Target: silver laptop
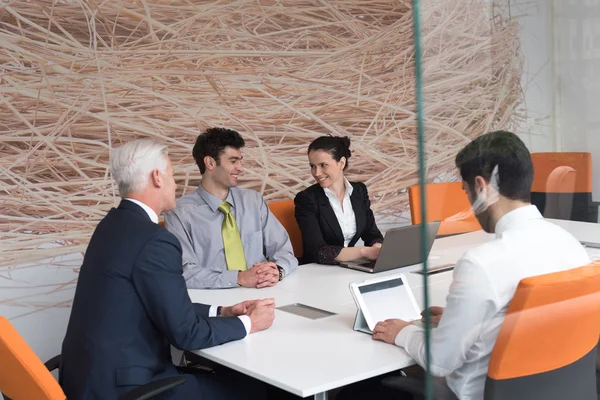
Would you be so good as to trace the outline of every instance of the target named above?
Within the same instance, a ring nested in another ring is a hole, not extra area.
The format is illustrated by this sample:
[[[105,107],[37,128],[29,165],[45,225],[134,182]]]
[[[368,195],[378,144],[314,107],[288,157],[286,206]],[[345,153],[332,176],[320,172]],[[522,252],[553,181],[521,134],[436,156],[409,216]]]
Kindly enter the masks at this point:
[[[346,262],[340,263],[340,266],[365,272],[372,273],[376,273],[423,263],[421,244],[421,225],[417,224],[391,229],[386,232],[382,246],[377,260],[369,260],[363,259],[350,262]],[[440,225],[440,221],[435,221],[427,223],[427,243],[425,243],[426,255],[428,257]]]

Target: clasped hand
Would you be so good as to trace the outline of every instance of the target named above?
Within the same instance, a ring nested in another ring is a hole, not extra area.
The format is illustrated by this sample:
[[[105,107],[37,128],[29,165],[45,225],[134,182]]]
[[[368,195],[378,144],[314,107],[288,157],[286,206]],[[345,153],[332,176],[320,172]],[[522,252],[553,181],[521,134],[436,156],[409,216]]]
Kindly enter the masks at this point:
[[[249,269],[245,271],[240,271],[238,274],[238,284],[243,287],[262,288],[276,285],[279,280],[279,270],[274,262],[264,261],[265,262],[256,263]]]
[[[268,328],[272,325],[274,318],[274,314],[275,302],[273,298],[267,298],[269,299],[253,300],[249,300],[227,307],[222,307],[221,316],[226,317],[232,317],[246,315],[250,318],[251,324],[251,333],[263,330]]]

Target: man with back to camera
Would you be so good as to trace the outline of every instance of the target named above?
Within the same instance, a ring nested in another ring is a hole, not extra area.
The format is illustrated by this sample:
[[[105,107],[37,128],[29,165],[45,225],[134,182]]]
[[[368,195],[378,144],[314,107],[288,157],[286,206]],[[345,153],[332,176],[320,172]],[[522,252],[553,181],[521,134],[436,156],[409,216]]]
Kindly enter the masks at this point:
[[[177,208],[165,215],[165,227],[178,238],[182,245],[184,277],[189,288],[230,288],[240,286],[258,288],[276,285],[297,267],[299,261],[294,257],[292,247],[286,230],[271,212],[260,194],[255,191],[237,187],[239,176],[243,169],[241,149],[245,146],[245,141],[237,131],[223,128],[211,128],[199,135],[193,149],[193,156],[202,175],[201,187],[177,201]]]
[[[474,212],[484,231],[495,234],[495,240],[482,244],[467,251],[456,264],[445,308],[430,307],[430,318],[435,327],[431,332],[431,359],[429,372],[436,377],[446,377],[434,379],[436,399],[456,399],[467,400],[482,399],[490,356],[509,304],[520,281],[524,278],[586,266],[590,260],[583,246],[569,233],[560,227],[544,219],[536,207],[530,204],[530,194],[533,178],[533,168],[530,153],[517,135],[501,130],[477,137],[458,153],[455,161]],[[423,329],[406,321],[393,319],[380,322],[374,327],[373,338],[403,347],[419,365],[425,368],[425,333]],[[386,394],[378,398],[397,397],[399,392],[379,385],[378,381],[373,385],[363,384],[363,389],[369,391],[378,390]]]
[[[62,349],[60,382],[68,399],[114,399],[139,386],[161,379],[181,374],[171,362],[170,345],[185,350],[201,349],[244,338],[247,334],[269,328],[274,320],[274,299],[248,301],[229,307],[218,307],[191,303],[182,273],[181,248],[177,238],[158,224],[158,215],[174,208],[176,186],[166,146],[149,140],[137,140],[113,150],[111,156],[111,170],[123,199],[117,208],[112,208],[96,228],[88,246],[80,272],[68,326]],[[265,397],[265,385],[233,371],[222,369],[213,374],[187,374],[185,383],[161,394],[163,399],[259,399]]]

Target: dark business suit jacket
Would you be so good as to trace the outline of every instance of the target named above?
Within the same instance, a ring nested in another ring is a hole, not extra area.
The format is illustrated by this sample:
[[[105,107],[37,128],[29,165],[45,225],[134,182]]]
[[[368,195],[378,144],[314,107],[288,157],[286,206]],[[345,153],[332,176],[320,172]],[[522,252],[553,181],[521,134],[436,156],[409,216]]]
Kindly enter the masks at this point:
[[[111,209],[95,230],[86,252],[79,276],[67,331],[62,348],[62,363],[60,371],[60,382],[68,399],[114,399],[137,386],[159,379],[179,375],[171,361],[170,344],[182,350],[202,349],[242,338],[247,334],[240,318],[208,318],[209,306],[191,303],[182,274],[181,247],[176,237],[159,225],[152,222],[146,212],[135,203],[123,200],[117,209]],[[188,378],[185,384],[169,391],[163,398],[191,398],[198,389],[210,394],[210,385],[206,383],[204,388],[198,387],[198,380]]]
[[[344,247],[344,239],[342,231],[334,211],[324,191],[320,185],[316,184],[296,194],[295,201],[295,217],[302,233],[303,243],[303,252],[301,263],[338,264],[334,259]],[[355,214],[357,231],[348,246],[353,247],[360,238],[367,246],[383,241],[383,237],[376,225],[373,213],[370,207],[370,201],[366,186],[359,182],[351,182],[353,189],[350,199]]]

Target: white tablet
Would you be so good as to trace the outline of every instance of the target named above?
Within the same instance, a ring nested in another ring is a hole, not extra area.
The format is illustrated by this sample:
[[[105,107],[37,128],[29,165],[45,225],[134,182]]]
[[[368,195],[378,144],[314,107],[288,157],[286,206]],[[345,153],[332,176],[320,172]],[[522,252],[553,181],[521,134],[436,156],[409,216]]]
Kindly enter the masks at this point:
[[[350,290],[359,309],[362,313],[369,328],[372,331],[377,323],[389,319],[401,319],[407,321],[415,321],[421,318],[420,311],[413,294],[408,285],[404,274],[399,273],[379,278],[367,280],[361,283],[350,283]]]

